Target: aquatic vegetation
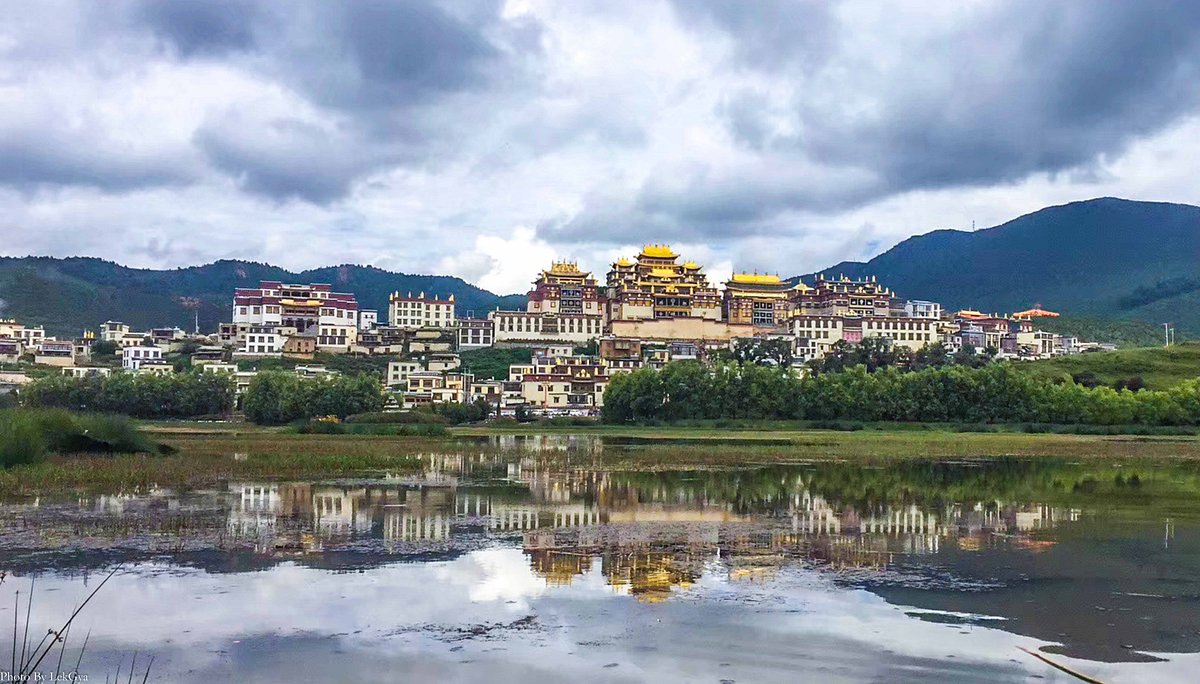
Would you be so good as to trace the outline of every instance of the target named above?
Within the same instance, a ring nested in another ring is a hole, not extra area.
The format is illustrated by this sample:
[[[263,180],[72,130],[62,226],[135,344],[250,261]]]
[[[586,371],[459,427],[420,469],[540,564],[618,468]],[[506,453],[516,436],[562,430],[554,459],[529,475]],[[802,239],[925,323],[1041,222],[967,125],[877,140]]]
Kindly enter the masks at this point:
[[[39,462],[47,453],[63,454],[78,453],[158,453],[164,449],[145,436],[127,417],[107,414],[85,413],[74,413],[61,409],[8,409],[0,411],[0,465],[7,466]]]
[[[90,638],[90,632],[84,639],[73,665],[67,660],[67,668],[63,667],[72,625],[90,602],[119,570],[119,566],[112,569],[92,590],[58,628],[51,627],[37,642],[31,642],[29,631],[33,616],[35,581],[31,579],[30,587],[26,594],[24,622],[20,622],[21,591],[14,593],[14,612],[10,669],[6,673],[10,681],[86,681],[87,677],[79,672]],[[142,684],[148,681],[154,660],[151,656],[142,674]],[[133,656],[127,680],[132,683],[137,663],[137,654]],[[120,682],[120,664],[114,678]],[[7,578],[7,574],[0,574],[0,585]],[[51,659],[55,660],[53,666],[49,668]],[[49,670],[43,669],[43,663]]]

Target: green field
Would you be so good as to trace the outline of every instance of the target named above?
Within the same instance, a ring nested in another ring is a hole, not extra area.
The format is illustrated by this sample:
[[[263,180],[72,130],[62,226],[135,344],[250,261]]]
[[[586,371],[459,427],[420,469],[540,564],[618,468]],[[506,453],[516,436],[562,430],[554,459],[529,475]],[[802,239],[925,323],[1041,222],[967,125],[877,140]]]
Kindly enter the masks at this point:
[[[1015,366],[1039,377],[1051,379],[1086,372],[1092,372],[1100,382],[1110,386],[1117,381],[1135,376],[1142,377],[1147,389],[1160,390],[1167,389],[1183,381],[1200,377],[1200,343],[1191,342],[1173,346],[1169,348],[1153,347],[1084,354],[1073,356],[1019,363]]]

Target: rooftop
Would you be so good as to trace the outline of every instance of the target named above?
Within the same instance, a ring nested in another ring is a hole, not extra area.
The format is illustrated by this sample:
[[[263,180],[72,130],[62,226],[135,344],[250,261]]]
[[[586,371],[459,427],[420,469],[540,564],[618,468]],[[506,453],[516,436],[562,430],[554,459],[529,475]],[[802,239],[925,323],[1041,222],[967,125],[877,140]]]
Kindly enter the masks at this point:
[[[782,282],[779,276],[774,274],[740,273],[734,273],[731,278],[731,283],[748,284],[781,284]]]
[[[672,251],[668,245],[663,245],[656,244],[652,245],[644,245],[641,254],[643,256],[658,258],[676,258],[678,255]]]

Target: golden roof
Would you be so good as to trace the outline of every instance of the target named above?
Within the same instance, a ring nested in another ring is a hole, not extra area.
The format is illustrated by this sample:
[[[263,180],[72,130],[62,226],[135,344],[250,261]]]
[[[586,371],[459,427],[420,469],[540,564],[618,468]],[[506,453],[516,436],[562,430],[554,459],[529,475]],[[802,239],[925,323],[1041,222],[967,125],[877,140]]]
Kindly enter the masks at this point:
[[[641,254],[643,256],[659,258],[676,258],[678,255],[673,252],[668,245],[644,245]]]
[[[632,266],[633,262],[628,258],[622,257],[616,262],[615,266],[627,267]]]
[[[778,275],[768,274],[733,273],[731,280],[732,283],[747,284],[781,284],[782,281]]]
[[[685,269],[692,270],[699,270],[701,267],[696,262],[688,260],[683,266]]]
[[[1026,320],[1038,317],[1042,317],[1055,318],[1061,315],[1057,313],[1039,308],[1034,308],[1029,310],[1018,312],[1012,315],[1013,318],[1019,320]]]
[[[663,268],[652,268],[649,275],[659,278],[673,278],[677,277],[677,273],[671,269]]]
[[[580,270],[576,262],[563,261],[559,262],[553,262],[550,270],[543,272],[554,275],[587,275],[587,273]]]

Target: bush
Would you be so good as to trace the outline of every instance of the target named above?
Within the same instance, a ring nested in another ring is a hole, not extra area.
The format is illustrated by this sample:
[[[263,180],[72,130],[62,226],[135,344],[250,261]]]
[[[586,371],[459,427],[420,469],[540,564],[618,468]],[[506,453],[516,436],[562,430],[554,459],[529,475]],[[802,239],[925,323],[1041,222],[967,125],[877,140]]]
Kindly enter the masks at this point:
[[[298,434],[329,435],[357,435],[434,437],[448,434],[445,425],[438,423],[411,423],[407,424],[387,423],[340,423],[318,420],[306,420],[294,422],[290,428]]]
[[[485,420],[492,413],[492,406],[486,401],[481,399],[473,403],[444,402],[431,405],[431,410],[451,424],[460,424]]]
[[[344,420],[348,423],[389,424],[447,424],[446,418],[429,411],[418,410],[414,411],[392,412],[375,412],[351,415]]]
[[[59,409],[13,409],[0,412],[0,465],[6,466],[35,462],[47,453],[69,454],[74,453],[160,453],[163,448],[146,438],[127,417],[103,414],[78,414]]]
[[[10,410],[0,411],[0,466],[5,467],[38,462],[43,457],[46,451],[45,441],[37,424],[33,417],[25,412]]]

